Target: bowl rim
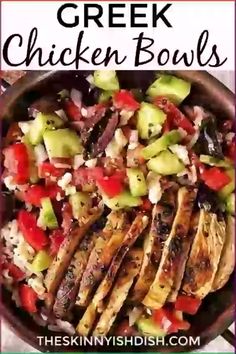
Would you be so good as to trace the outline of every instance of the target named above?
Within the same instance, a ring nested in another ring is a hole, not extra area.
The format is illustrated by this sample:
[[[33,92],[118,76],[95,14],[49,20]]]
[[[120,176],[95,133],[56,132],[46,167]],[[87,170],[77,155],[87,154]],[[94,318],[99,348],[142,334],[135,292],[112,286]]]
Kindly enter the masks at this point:
[[[29,91],[36,86],[44,81],[54,77],[59,71],[31,71],[27,73],[8,88],[3,93],[0,97],[0,106],[3,110],[0,110],[0,120],[9,116],[8,106],[10,107],[27,91]],[[224,84],[206,71],[194,71],[190,70],[184,71],[176,70],[178,71],[167,71],[178,76],[178,74],[195,83],[202,85],[202,88],[211,87],[215,92],[216,99],[222,97],[224,98],[223,105],[228,106],[226,110],[228,110],[229,116],[234,117],[235,109],[235,94],[227,88]],[[5,304],[1,300],[0,307],[2,317],[13,332],[21,339],[36,349],[42,352],[49,352],[48,348],[43,345],[40,346],[34,332],[24,324],[19,316],[15,316]],[[201,344],[201,347],[214,339],[226,330],[233,321],[234,319],[234,302],[218,316],[226,319],[226,325],[224,329],[216,334],[205,343]],[[184,352],[200,348],[192,346],[190,347],[183,347]],[[62,350],[52,347],[50,350],[58,352]],[[208,327],[209,334],[215,324],[211,325],[213,326]],[[85,71],[78,71],[78,73],[85,73]],[[181,350],[176,350],[180,352]]]

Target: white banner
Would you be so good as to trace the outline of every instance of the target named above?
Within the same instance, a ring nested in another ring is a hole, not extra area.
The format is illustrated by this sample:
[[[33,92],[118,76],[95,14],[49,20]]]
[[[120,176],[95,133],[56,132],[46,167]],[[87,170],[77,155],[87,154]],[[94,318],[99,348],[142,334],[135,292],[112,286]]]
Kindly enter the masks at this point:
[[[171,69],[234,70],[234,1],[225,1],[209,2],[205,1],[151,2],[124,1],[120,2],[107,1],[103,2],[81,1],[76,2],[46,1],[2,1],[1,50],[2,69],[36,70],[62,69],[66,70],[79,69],[96,69],[100,68],[129,70],[136,69],[142,70]]]

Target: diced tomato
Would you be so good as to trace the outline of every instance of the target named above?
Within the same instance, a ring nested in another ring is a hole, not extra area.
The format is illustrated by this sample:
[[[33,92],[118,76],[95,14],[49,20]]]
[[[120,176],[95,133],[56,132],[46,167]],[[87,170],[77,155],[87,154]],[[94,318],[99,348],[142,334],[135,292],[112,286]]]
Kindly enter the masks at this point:
[[[71,203],[65,202],[62,209],[62,219],[63,219],[62,223],[62,227],[65,235],[69,233],[71,228],[72,222],[73,221],[72,208],[70,204]]]
[[[123,320],[118,326],[115,330],[115,335],[118,336],[123,336],[128,337],[136,335],[138,335],[138,331],[132,326],[129,325],[129,321],[127,320]]]
[[[58,185],[54,184],[53,184],[46,186],[38,185],[34,185],[30,186],[26,192],[24,194],[24,198],[25,202],[29,203],[37,207],[41,207],[41,199],[44,198],[48,197],[51,199],[55,199],[57,195],[57,193],[61,193],[61,189]]]
[[[121,90],[117,92],[116,92],[113,97],[113,104],[116,109],[118,109],[130,111],[135,111],[140,108],[140,103],[136,101],[132,93],[132,92],[125,90]]]
[[[144,211],[148,211],[152,210],[153,206],[149,199],[147,198],[143,198],[142,201],[143,199],[142,205],[141,203],[140,209]]]
[[[22,135],[22,132],[18,124],[18,122],[13,122],[15,123],[10,124],[10,126],[7,132],[7,134],[4,140],[5,140],[5,144],[8,145],[13,143],[19,140],[19,139]]]
[[[92,167],[94,168],[89,168],[87,169],[88,177],[88,182],[92,182],[98,180],[98,179],[103,177],[104,173],[104,169],[101,167]]]
[[[62,243],[65,237],[62,230],[61,229],[58,229],[54,230],[50,236],[49,236],[51,241],[50,246],[50,255],[53,256],[57,255],[57,254],[59,250],[60,246]]]
[[[195,130],[192,124],[184,114],[171,102],[164,97],[156,97],[154,100],[154,104],[164,111],[167,115],[170,123],[173,127],[180,128],[184,129],[188,134],[194,134]]]
[[[28,181],[30,174],[30,161],[27,149],[24,143],[17,143],[12,145],[11,145],[4,149],[3,152],[5,158],[4,163],[4,165],[8,171],[9,175],[11,175],[14,179],[15,183],[22,184],[26,183]]]
[[[18,224],[19,228],[23,235],[25,239],[34,249],[38,251],[43,249],[48,243],[48,239],[45,233],[42,229],[37,226],[37,221],[35,216],[31,213],[24,210],[20,210],[18,214]]]
[[[230,183],[231,179],[229,175],[224,171],[219,168],[215,167],[213,167],[206,170],[201,173],[201,178],[209,188],[213,189],[214,191],[218,191],[228,184]]]
[[[103,177],[97,180],[97,184],[107,196],[111,198],[114,197],[122,192],[124,188],[124,186],[122,182],[121,175],[117,174],[116,174],[112,176],[107,176]]]
[[[155,323],[168,333],[175,333],[179,331],[177,330],[185,330],[189,329],[190,325],[187,321],[182,320],[178,318],[176,313],[175,310],[168,308],[164,308],[163,306],[163,308],[156,310],[154,310],[153,315],[153,319]]]
[[[179,311],[193,315],[196,314],[201,304],[201,300],[196,298],[184,295],[179,295],[175,303],[175,309]]]
[[[65,174],[65,169],[63,168],[57,168],[52,164],[49,162],[42,162],[38,167],[38,173],[40,178],[46,178],[50,176],[53,177],[60,177]]]
[[[41,205],[41,199],[47,197],[47,192],[45,187],[40,185],[33,185],[29,187],[29,188],[25,193],[24,198],[25,202],[29,203],[35,206],[40,207]]]
[[[136,167],[145,163],[145,160],[141,153],[142,150],[144,146],[140,144],[134,149],[128,149],[127,152],[127,166],[130,167]]]
[[[170,117],[168,114],[162,128],[163,133],[168,133],[171,129],[171,124]]]
[[[67,100],[66,102],[65,100],[64,107],[65,111],[69,118],[70,119],[74,121],[77,121],[81,119],[82,117],[81,111],[79,107],[74,104],[71,100]]]
[[[7,263],[7,262],[3,264],[3,269],[8,269],[9,273],[10,276],[16,281],[20,281],[25,278],[25,274],[19,267],[12,263]]]
[[[37,303],[38,297],[35,291],[29,286],[25,284],[21,284],[19,287],[19,295],[22,307],[28,312],[30,313],[34,313],[37,312],[36,301]]]

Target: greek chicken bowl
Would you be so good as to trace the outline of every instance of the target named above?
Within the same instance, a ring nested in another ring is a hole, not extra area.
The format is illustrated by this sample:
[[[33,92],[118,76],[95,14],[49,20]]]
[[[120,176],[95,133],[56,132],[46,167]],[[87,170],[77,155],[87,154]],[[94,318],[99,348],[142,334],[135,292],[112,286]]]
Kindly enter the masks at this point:
[[[99,70],[92,72],[78,71],[30,72],[8,89],[0,98],[2,129],[1,165],[1,225],[1,262],[2,308],[3,316],[19,336],[38,349],[44,351],[98,351],[113,352],[127,349],[113,345],[106,346],[62,345],[39,341],[39,337],[68,336],[82,338],[133,337],[163,339],[169,344],[169,338],[185,336],[187,343],[173,346],[163,345],[129,345],[129,351],[152,352],[156,351],[185,352],[201,347],[223,332],[233,320],[234,306],[233,292],[235,204],[235,169],[234,96],[228,89],[206,72],[188,71],[121,71]],[[200,338],[194,345],[190,338]]]

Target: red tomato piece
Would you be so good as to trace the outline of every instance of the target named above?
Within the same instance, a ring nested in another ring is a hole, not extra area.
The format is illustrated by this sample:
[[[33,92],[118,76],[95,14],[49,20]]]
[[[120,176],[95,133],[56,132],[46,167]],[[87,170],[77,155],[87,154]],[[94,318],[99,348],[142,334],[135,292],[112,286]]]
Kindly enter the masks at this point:
[[[45,186],[47,195],[50,199],[56,199],[57,194],[60,193],[61,195],[64,194],[64,193],[61,188],[62,187],[60,187],[56,184],[51,184],[49,185]]]
[[[54,230],[50,236],[49,235],[51,243],[50,244],[50,255],[54,256],[58,253],[60,246],[62,243],[65,237],[62,230],[60,229],[56,229],[58,230]]]
[[[23,235],[25,239],[34,249],[38,251],[43,249],[48,243],[48,239],[44,231],[40,228],[37,225],[36,217],[31,213],[24,210],[21,210],[18,214],[18,224],[19,228]]]
[[[29,187],[29,188],[25,193],[24,198],[25,202],[29,203],[37,207],[40,207],[41,205],[41,199],[47,197],[47,192],[45,187],[40,185],[33,185]]]
[[[213,167],[206,170],[201,173],[201,178],[209,188],[213,189],[214,191],[218,191],[228,184],[230,183],[231,179],[229,175],[225,172],[219,168],[215,167]]]
[[[98,185],[107,196],[111,198],[114,197],[122,192],[124,188],[122,181],[119,175],[115,175],[108,177],[106,176],[97,180],[97,183]]]
[[[64,107],[65,111],[69,118],[70,119],[74,121],[77,121],[81,119],[82,117],[82,115],[79,107],[74,104],[71,100],[67,100],[66,102],[65,100]]]
[[[140,103],[136,101],[132,93],[132,92],[125,90],[121,90],[117,92],[116,92],[113,97],[113,104],[116,109],[122,109],[130,111],[135,111],[140,108]]]
[[[15,281],[21,281],[23,278],[24,280],[25,274],[19,267],[12,263],[4,263],[3,265],[3,269],[8,269],[10,277],[11,275]]]
[[[21,284],[19,287],[19,293],[21,304],[24,309],[25,310],[30,313],[34,313],[37,312],[36,301],[37,303],[38,297],[35,291],[29,286],[25,284]]]
[[[201,304],[201,300],[196,298],[184,295],[179,295],[175,303],[175,309],[192,315],[196,314]]]
[[[38,173],[40,178],[46,178],[51,176],[52,177],[60,177],[65,174],[65,169],[61,168],[57,168],[52,164],[49,162],[42,162],[38,167]]]
[[[162,308],[154,311],[152,316],[155,323],[168,333],[174,333],[179,331],[177,330],[185,330],[189,329],[190,325],[187,321],[182,320],[178,319],[174,310],[172,309],[166,308]]]
[[[154,100],[154,104],[161,109],[166,113],[169,121],[174,127],[183,129],[189,134],[194,134],[195,130],[192,124],[184,114],[171,102],[164,97],[156,97]]]
[[[8,171],[9,175],[11,175],[14,179],[15,183],[22,184],[26,183],[28,181],[30,174],[30,161],[27,149],[24,143],[17,143],[12,145],[11,145],[4,149],[3,152],[5,158],[4,163],[4,165]]]

